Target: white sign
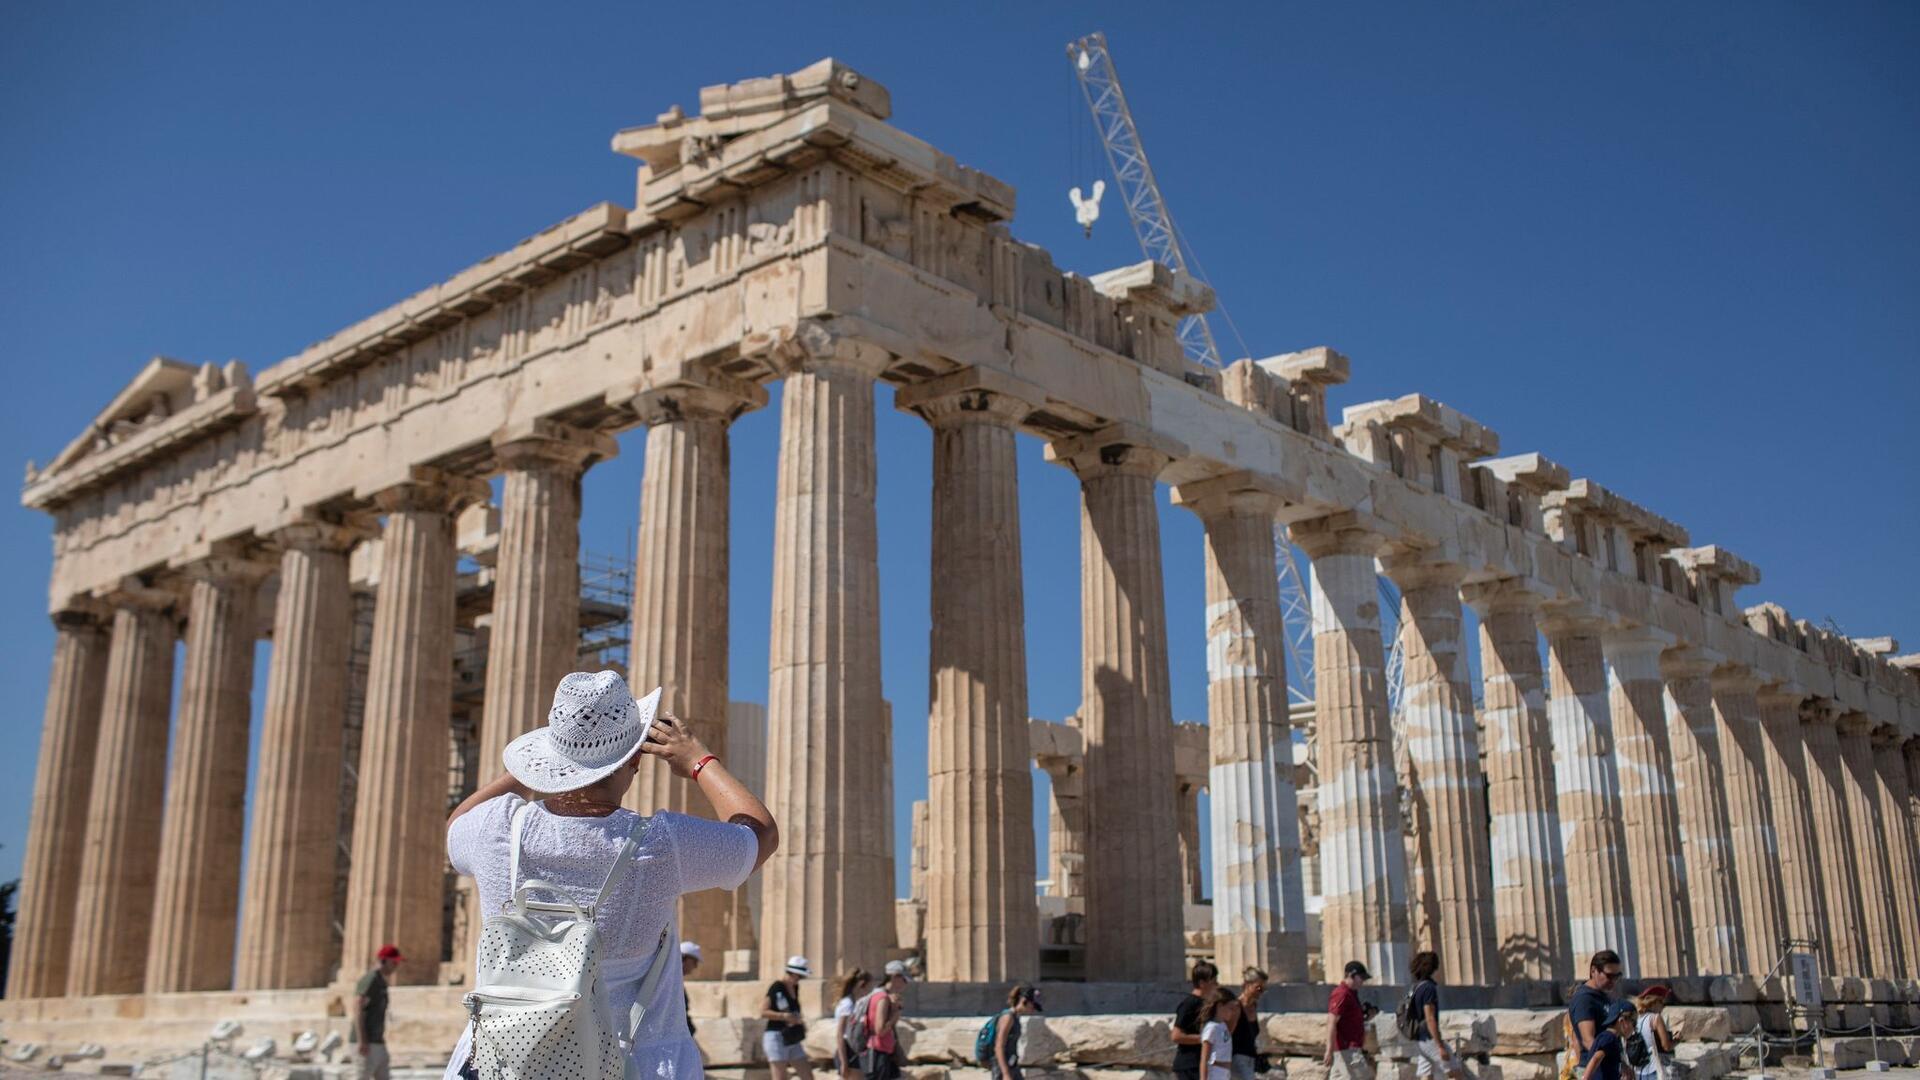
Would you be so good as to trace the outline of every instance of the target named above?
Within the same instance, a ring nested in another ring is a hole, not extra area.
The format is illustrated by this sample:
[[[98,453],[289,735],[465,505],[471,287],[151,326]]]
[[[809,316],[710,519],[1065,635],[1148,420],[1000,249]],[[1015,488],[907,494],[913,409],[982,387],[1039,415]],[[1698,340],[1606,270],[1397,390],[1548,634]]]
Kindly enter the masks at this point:
[[[1791,992],[1794,1003],[1804,1008],[1813,1009],[1821,1008],[1823,1004],[1820,988],[1820,978],[1818,960],[1814,954],[1796,952],[1789,955]]]

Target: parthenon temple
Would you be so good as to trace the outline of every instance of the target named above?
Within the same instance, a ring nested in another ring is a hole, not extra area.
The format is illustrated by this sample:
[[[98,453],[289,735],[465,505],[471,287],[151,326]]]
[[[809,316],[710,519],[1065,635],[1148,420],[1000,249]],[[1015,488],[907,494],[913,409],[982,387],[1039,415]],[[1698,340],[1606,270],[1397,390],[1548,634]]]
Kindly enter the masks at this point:
[[[701,89],[697,116],[676,107],[612,138],[639,166],[633,209],[603,202],[263,370],[155,359],[48,466],[30,469],[21,501],[54,519],[50,611],[56,630],[8,999],[314,988],[353,978],[384,941],[409,955],[401,981],[458,985],[471,965],[472,901],[444,862],[445,812],[516,734],[544,722],[555,683],[582,662],[581,477],[637,429],[645,437],[626,669],[725,757],[728,739],[764,740],[764,794],[787,840],[761,873],[758,902],[716,891],[685,900],[681,935],[723,949],[741,976],[774,974],[796,952],[828,972],[921,950],[930,983],[1037,979],[1049,940],[1071,945],[1072,978],[1108,983],[1177,981],[1190,954],[1304,983],[1351,958],[1398,982],[1414,949],[1439,950],[1453,985],[1581,978],[1587,953],[1614,947],[1634,976],[1766,975],[1789,940],[1816,942],[1826,973],[1891,980],[1920,978],[1920,661],[1887,638],[1849,639],[1752,597],[1756,567],[1540,452],[1507,453],[1493,429],[1419,393],[1328,411],[1327,393],[1354,373],[1346,355],[1320,346],[1206,368],[1185,358],[1175,325],[1213,302],[1206,287],[1150,261],[1083,278],[1011,233],[1015,191],[893,126],[883,86],[830,59],[794,73]],[[929,749],[912,921],[895,917],[893,836],[870,808],[896,720],[881,693],[875,410],[878,382],[933,439]],[[1029,716],[1016,443],[1035,438],[1079,486],[1082,702],[1072,718]],[[729,723],[729,430],[778,386],[780,431],[765,731]],[[1158,510],[1162,487],[1204,526],[1207,709],[1205,726],[1174,724]],[[1276,555],[1291,543],[1309,562],[1314,702],[1290,710]],[[1052,778],[1051,873],[1036,869],[1033,769]],[[632,805],[704,811],[649,761]],[[265,677],[256,775],[247,782],[253,680]],[[1396,626],[1405,689],[1389,705],[1386,628]],[[457,662],[479,627],[485,664]],[[1395,586],[1401,610],[1382,612],[1380,578]]]

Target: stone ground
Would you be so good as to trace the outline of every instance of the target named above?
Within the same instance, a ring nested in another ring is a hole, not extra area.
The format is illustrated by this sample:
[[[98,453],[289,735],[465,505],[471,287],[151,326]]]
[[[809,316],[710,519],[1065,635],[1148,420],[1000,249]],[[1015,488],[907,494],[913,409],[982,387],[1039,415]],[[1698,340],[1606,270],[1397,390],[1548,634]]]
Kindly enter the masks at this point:
[[[1848,1070],[1838,1074],[1851,1080],[1920,1080],[1920,1068],[1897,1068],[1885,1073],[1870,1073],[1863,1070]],[[25,1070],[0,1064],[0,1080],[26,1080],[54,1075],[47,1070]],[[439,1070],[417,1069],[395,1069],[392,1074],[393,1080],[438,1080],[441,1074]],[[1804,1080],[1809,1074],[1804,1070],[1776,1069],[1767,1074],[1780,1080]],[[337,1067],[337,1071],[331,1070],[326,1074],[328,1080],[351,1080],[356,1074],[346,1067]],[[1037,1080],[1043,1080],[1054,1071],[1029,1067],[1025,1072]],[[1742,1080],[1746,1074],[1732,1073],[1726,1080]],[[816,1070],[816,1077],[829,1076]],[[67,1075],[86,1075],[70,1071]]]

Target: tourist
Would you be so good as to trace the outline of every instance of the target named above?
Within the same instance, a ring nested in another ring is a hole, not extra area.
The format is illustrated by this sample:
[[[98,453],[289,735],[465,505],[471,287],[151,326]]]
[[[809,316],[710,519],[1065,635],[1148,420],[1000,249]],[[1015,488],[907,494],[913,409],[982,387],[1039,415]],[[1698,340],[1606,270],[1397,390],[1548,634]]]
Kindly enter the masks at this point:
[[[868,1045],[862,1056],[862,1070],[867,1080],[898,1080],[902,1073],[901,1047],[897,1036],[897,1025],[903,1011],[904,993],[911,980],[908,965],[896,959],[885,964],[883,981],[879,989],[867,998]]]
[[[1232,1034],[1240,1019],[1239,1000],[1223,988],[1217,986],[1201,1008],[1199,1018],[1201,1023],[1200,1074],[1205,1080],[1232,1080],[1231,1070],[1233,1057]]]
[[[1662,1015],[1670,997],[1670,989],[1664,985],[1656,985],[1645,989],[1632,1000],[1636,1011],[1635,1032],[1646,1047],[1648,1064],[1635,1068],[1635,1080],[1668,1080],[1674,1073],[1673,1063],[1674,1039]]]
[[[1619,1001],[1611,1004],[1602,1015],[1600,1026],[1579,1076],[1579,1080],[1620,1080],[1625,1049],[1624,1040],[1633,1031],[1636,1010],[1630,1001]]]
[[[800,979],[813,976],[807,957],[795,955],[788,958],[781,978],[770,984],[763,1000],[761,1016],[769,1022],[762,1038],[762,1049],[772,1071],[773,1080],[785,1080],[789,1067],[803,1080],[812,1080],[812,1069],[804,1048],[806,1029],[805,1018],[799,1004],[798,991]]]
[[[1253,1080],[1258,1070],[1259,1019],[1257,1009],[1258,1003],[1266,988],[1268,976],[1264,969],[1248,966],[1243,973],[1243,984],[1239,995],[1240,1017],[1232,1032],[1233,1040],[1232,1066],[1233,1080]]]
[[[859,1074],[857,1054],[848,1044],[848,1027],[857,1007],[864,1003],[866,995],[872,986],[872,976],[862,968],[854,967],[842,975],[838,981],[839,995],[833,1014],[835,1023],[834,1046],[834,1060],[835,1070],[842,1080],[851,1080]]]
[[[700,1055],[683,1022],[671,1012],[672,992],[682,980],[678,964],[662,972],[650,1002],[634,1001],[664,933],[673,923],[680,894],[713,888],[735,889],[772,854],[779,842],[777,826],[764,805],[670,713],[656,713],[660,690],[636,703],[617,672],[569,673],[557,687],[547,724],[512,740],[503,755],[507,773],[487,783],[456,807],[449,818],[447,846],[452,867],[476,881],[482,911],[502,911],[517,885],[538,878],[582,906],[594,901],[630,835],[638,845],[633,857],[592,913],[600,934],[601,970],[613,1016],[628,1017],[637,1003],[645,1012],[628,1058],[634,1074],[696,1080],[703,1075]],[[660,758],[672,775],[693,784],[710,805],[716,821],[662,810],[645,819],[620,805],[645,756]],[[509,881],[509,853],[516,816],[520,818],[520,881]],[[468,1060],[472,1037],[471,1026],[462,1036],[446,1075],[451,1080]]]
[[[1342,981],[1336,985],[1329,997],[1327,1039],[1323,1063],[1329,1070],[1329,1080],[1373,1080],[1374,1072],[1364,1053],[1366,1022],[1368,1011],[1361,1002],[1359,992],[1371,976],[1364,964],[1357,960],[1346,963]]]
[[[1023,1016],[1044,1012],[1038,988],[1030,984],[1020,983],[1013,987],[1008,996],[1006,1009],[999,1015],[993,1035],[993,1047],[990,1074],[996,1080],[1023,1080],[1019,1051]]]
[[[1442,1036],[1439,1018],[1439,999],[1436,979],[1440,964],[1437,953],[1430,951],[1416,953],[1410,964],[1411,987],[1408,994],[1412,1006],[1416,1077],[1429,1077],[1446,1075],[1459,1076],[1464,1072]]]
[[[1200,1033],[1202,1025],[1200,1014],[1218,987],[1218,970],[1213,964],[1203,960],[1194,964],[1190,972],[1191,992],[1177,1005],[1170,1032],[1170,1039],[1176,1046],[1171,1069],[1179,1080],[1200,1080]]]
[[[1624,973],[1619,954],[1611,950],[1602,950],[1593,954],[1590,960],[1588,978],[1575,989],[1568,1006],[1569,1062],[1575,1068],[1584,1067],[1597,1037],[1604,1026],[1604,1016],[1611,1005],[1613,990]]]
[[[389,1055],[384,1040],[390,976],[395,972],[404,959],[396,944],[384,944],[377,950],[375,966],[358,979],[355,989],[353,1020],[353,1035],[359,1063],[359,1076],[364,1080],[388,1080],[390,1073]]]
[[[698,967],[702,959],[702,951],[697,943],[690,941],[682,941],[679,946],[683,986],[683,1007],[686,1011],[688,1032],[691,1036],[697,1030],[691,1018],[690,997],[685,987],[686,982]]]

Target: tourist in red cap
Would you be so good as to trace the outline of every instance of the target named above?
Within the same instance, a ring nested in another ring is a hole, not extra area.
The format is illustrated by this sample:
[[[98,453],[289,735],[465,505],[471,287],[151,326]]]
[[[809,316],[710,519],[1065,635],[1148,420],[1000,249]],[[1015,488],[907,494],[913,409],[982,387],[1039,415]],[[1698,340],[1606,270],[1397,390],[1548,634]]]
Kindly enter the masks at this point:
[[[365,1080],[388,1080],[390,1067],[384,1032],[388,1000],[389,977],[405,959],[394,944],[386,944],[377,949],[375,966],[361,977],[356,985],[353,1016],[354,1037],[359,1065],[359,1076]]]

